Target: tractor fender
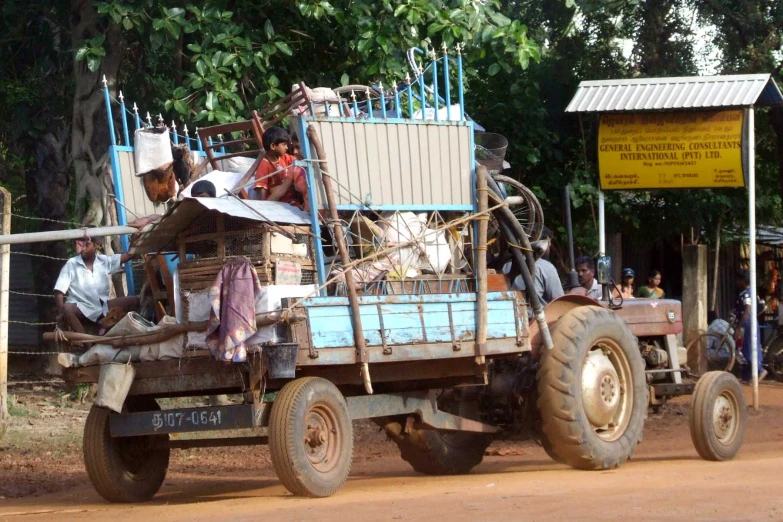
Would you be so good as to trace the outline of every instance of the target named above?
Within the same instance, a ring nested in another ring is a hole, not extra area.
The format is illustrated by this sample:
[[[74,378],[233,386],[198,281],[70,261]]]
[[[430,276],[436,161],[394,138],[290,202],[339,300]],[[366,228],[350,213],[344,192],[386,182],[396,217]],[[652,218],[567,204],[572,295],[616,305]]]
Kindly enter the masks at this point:
[[[544,310],[547,324],[551,330],[560,318],[572,309],[584,306],[591,306],[600,305],[602,304],[584,295],[572,294],[567,294],[548,303]],[[531,320],[529,326],[531,347],[531,351],[534,357],[538,359],[543,343],[540,333],[539,326],[535,320]]]

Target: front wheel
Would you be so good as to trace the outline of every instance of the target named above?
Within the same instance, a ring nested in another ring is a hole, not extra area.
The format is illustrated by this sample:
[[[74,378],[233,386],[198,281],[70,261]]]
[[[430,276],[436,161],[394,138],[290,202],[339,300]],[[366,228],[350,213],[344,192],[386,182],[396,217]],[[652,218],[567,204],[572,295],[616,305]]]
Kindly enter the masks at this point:
[[[562,316],[553,329],[553,350],[544,350],[538,374],[538,406],[542,420],[542,436],[549,454],[556,460],[576,468],[591,470],[616,468],[631,456],[641,438],[648,405],[648,392],[644,371],[644,364],[638,349],[638,344],[625,322],[613,312],[597,306],[585,306],[573,310]]]
[[[692,399],[692,408],[690,422],[691,438],[698,453],[704,460],[719,461],[729,460],[734,457],[743,443],[745,427],[747,419],[747,410],[742,388],[737,378],[727,372],[716,371],[704,374],[697,382]]]
[[[352,425],[345,399],[339,390],[328,380],[315,377],[305,377],[290,382],[283,386],[272,405],[269,423],[269,446],[272,464],[282,484],[294,495],[313,497],[327,497],[333,495],[344,485],[351,468],[353,445]]]

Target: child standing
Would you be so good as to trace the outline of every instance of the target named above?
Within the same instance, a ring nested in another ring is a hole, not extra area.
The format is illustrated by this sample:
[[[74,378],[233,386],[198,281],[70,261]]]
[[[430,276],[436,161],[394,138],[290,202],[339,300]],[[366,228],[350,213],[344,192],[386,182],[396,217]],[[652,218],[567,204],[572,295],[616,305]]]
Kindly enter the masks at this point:
[[[288,153],[290,139],[287,131],[279,127],[271,127],[263,133],[262,142],[266,153],[256,172],[255,179],[255,187],[261,200],[279,201],[293,205],[306,211],[310,209],[307,194],[307,184],[304,170],[293,165],[296,158]]]

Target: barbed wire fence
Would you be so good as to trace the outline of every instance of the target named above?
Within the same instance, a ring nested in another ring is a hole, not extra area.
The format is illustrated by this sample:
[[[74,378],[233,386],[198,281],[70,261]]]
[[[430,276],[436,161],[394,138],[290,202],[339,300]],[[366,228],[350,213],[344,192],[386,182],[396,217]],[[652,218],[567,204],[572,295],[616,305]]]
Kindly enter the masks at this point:
[[[30,380],[29,375],[20,375],[15,379],[9,380],[9,356],[38,357],[52,357],[59,353],[39,344],[43,331],[54,329],[57,321],[48,321],[38,320],[38,314],[40,299],[51,303],[51,308],[55,306],[54,293],[40,293],[30,284],[35,276],[32,271],[16,279],[10,285],[10,278],[13,274],[9,274],[9,282],[4,286],[0,284],[0,306],[6,300],[5,312],[0,319],[0,432],[2,432],[3,420],[8,418],[7,411],[8,389],[16,387],[58,385],[65,384],[64,380],[45,375]],[[35,224],[45,223],[49,224],[64,225],[64,229],[79,230],[89,228],[78,222],[26,215],[11,211],[10,194],[2,190],[2,234],[9,234],[11,223],[27,222]],[[10,272],[14,266],[19,266],[18,259],[42,259],[64,264],[69,258],[31,252],[24,249],[12,248],[8,245],[2,245],[0,252],[8,254],[2,258],[3,262],[8,261],[8,266],[2,268]],[[19,335],[12,335],[23,328],[35,330],[36,345],[31,345],[29,341],[23,343],[15,342]],[[11,306],[15,308],[14,319],[9,318]],[[31,316],[31,311],[36,312],[34,320]]]

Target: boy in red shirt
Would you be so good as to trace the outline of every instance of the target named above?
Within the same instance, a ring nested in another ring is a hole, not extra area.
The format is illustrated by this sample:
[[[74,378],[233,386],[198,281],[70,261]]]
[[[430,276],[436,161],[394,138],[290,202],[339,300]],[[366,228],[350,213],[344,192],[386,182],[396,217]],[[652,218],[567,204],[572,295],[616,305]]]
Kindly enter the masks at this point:
[[[255,179],[255,187],[261,200],[278,201],[288,203],[306,211],[310,209],[307,194],[307,185],[305,172],[302,168],[293,166],[296,158],[288,153],[290,139],[287,131],[279,127],[271,127],[263,133],[262,142],[266,153],[256,172]]]

